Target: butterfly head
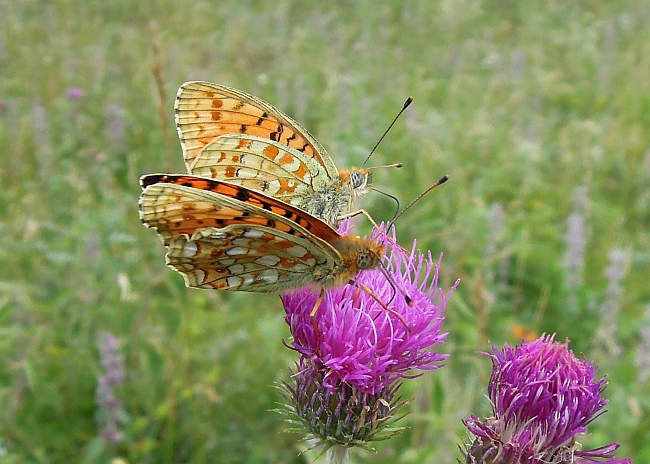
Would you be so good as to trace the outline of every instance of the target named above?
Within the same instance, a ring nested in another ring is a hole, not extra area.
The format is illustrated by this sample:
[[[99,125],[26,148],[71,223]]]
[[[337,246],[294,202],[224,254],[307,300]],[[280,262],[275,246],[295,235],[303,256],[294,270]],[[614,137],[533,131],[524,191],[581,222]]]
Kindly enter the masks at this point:
[[[355,196],[361,196],[366,194],[371,189],[372,185],[372,174],[370,169],[353,168],[349,171],[345,171],[341,172],[343,178],[346,174],[349,178],[349,181]]]
[[[371,243],[370,246],[361,249],[356,256],[356,269],[361,270],[372,269],[378,267],[382,256],[384,252],[383,247],[374,243]]]

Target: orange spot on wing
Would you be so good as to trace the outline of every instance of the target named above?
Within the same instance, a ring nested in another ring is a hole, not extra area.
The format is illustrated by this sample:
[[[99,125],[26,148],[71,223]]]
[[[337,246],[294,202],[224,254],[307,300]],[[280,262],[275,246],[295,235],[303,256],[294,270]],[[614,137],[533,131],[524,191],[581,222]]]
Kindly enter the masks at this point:
[[[293,156],[287,153],[285,153],[279,161],[282,164],[291,164],[295,159]]]
[[[298,184],[294,183],[294,185],[289,185],[285,179],[278,179],[279,185],[280,183],[280,187],[278,190],[277,194],[293,193],[296,189],[298,185]]]
[[[264,156],[271,160],[275,160],[279,153],[279,149],[276,147],[272,145],[267,145],[264,150],[263,152]]]
[[[309,174],[309,172],[306,165],[302,163],[301,162],[299,167],[294,173],[298,178],[303,179]]]

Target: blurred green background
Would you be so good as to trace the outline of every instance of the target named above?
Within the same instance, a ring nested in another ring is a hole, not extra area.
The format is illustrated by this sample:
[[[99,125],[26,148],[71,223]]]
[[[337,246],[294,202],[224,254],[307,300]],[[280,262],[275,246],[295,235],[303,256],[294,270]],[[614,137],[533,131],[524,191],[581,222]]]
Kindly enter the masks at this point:
[[[370,165],[403,162],[405,169],[375,172],[375,187],[399,196],[404,205],[443,174],[452,176],[449,182],[426,197],[396,223],[400,242],[408,247],[412,239],[435,256],[444,251],[440,286],[447,291],[458,277],[463,281],[447,307],[447,367],[406,383],[402,395],[413,398],[402,435],[377,445],[377,453],[353,452],[352,462],[449,463],[460,457],[457,447],[466,435],[460,419],[489,413],[486,391],[491,362],[477,352],[547,332],[600,365],[599,375],[607,375],[608,413],[598,418],[580,440],[584,450],[619,441],[619,456],[650,463],[650,366],[650,247],[650,4],[643,0],[562,2],[479,1],[192,1],[0,0],[0,263],[0,463],[106,462],[119,457],[130,463],[309,463],[316,453],[297,454],[305,447],[272,410],[281,399],[273,384],[285,378],[296,357],[281,341],[290,337],[277,296],[185,289],[182,278],[164,265],[164,250],[154,232],[141,226],[137,211],[140,174],[185,171],[172,117],[176,88],[186,80],[206,80],[233,86],[263,98],[300,121],[326,146],[340,169],[360,164],[409,94],[416,99],[373,156]],[[120,443],[103,440],[95,392],[100,375],[99,340],[104,331],[118,337],[127,375],[117,393],[126,414]],[[363,204],[377,220],[391,219],[395,204],[382,195],[370,194]],[[162,96],[155,77],[162,77]]]

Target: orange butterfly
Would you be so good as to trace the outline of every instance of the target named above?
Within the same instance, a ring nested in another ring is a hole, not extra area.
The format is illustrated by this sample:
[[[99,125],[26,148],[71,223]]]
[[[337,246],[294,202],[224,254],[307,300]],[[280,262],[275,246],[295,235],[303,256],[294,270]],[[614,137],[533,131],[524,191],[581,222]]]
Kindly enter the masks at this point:
[[[305,128],[284,113],[258,98],[233,88],[206,82],[186,82],[179,89],[175,103],[176,123],[188,172],[193,175],[223,180],[255,190],[301,209],[331,225],[337,226],[343,218],[353,215],[350,210],[356,197],[366,194],[371,188],[371,170],[356,168],[347,171],[337,169],[328,153]]]
[[[259,292],[278,292],[312,285],[322,290],[343,285],[363,270],[379,267],[384,251],[383,246],[370,239],[340,234],[326,223],[293,206],[245,187],[217,180],[185,175],[152,174],[141,177],[142,194],[139,201],[140,217],[144,225],[156,230],[167,249],[166,262],[172,268],[182,274],[188,287],[207,288]]]

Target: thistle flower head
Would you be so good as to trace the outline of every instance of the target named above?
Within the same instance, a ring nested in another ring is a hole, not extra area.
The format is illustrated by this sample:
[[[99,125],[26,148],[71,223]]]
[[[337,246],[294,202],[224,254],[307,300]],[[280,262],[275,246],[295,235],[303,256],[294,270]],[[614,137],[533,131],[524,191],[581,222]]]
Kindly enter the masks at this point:
[[[430,254],[424,255],[416,250],[415,242],[410,253],[397,245],[394,235],[388,236],[383,227],[373,231],[372,238],[386,245],[387,252],[382,269],[363,271],[355,278],[355,282],[327,292],[312,321],[310,315],[319,296],[318,290],[306,289],[283,294],[282,299],[293,338],[292,347],[301,354],[294,386],[284,385],[292,404],[291,409],[314,435],[328,442],[351,445],[377,438],[379,429],[387,424],[396,409],[397,380],[422,374],[415,371],[438,369],[447,356],[431,350],[431,346],[443,343],[446,335],[440,332],[446,301],[457,285],[446,295],[437,287],[440,262],[435,263]],[[350,227],[344,222],[342,232],[347,233]],[[362,289],[370,289],[374,297]]]
[[[507,464],[522,463],[539,464],[580,462],[585,463],[605,462],[614,463],[630,463],[630,460],[616,460],[612,454],[619,446],[614,443],[591,451],[582,451],[574,448],[577,435],[585,432],[588,424],[594,420],[607,402],[601,395],[606,385],[604,378],[595,381],[596,367],[584,358],[579,361],[568,348],[568,341],[564,343],[555,342],[552,336],[544,336],[532,342],[511,348],[506,346],[501,352],[493,346],[494,354],[490,354],[494,366],[488,390],[493,410],[493,416],[483,422],[474,416],[463,422],[477,439],[467,448],[466,463],[480,463]]]

